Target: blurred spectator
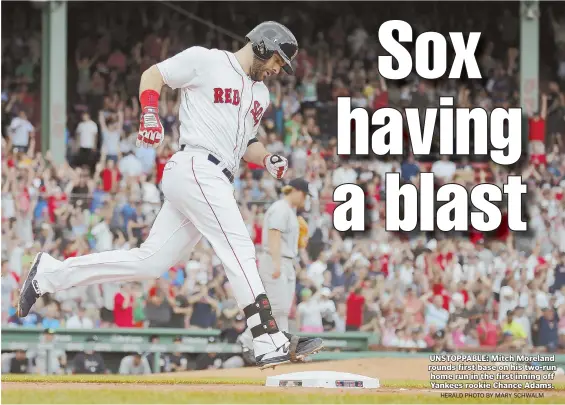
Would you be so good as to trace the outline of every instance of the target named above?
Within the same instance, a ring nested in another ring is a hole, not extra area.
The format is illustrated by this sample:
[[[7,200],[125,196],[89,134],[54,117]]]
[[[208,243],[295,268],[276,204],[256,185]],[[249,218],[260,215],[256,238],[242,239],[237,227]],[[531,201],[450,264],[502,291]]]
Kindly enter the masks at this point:
[[[45,375],[59,374],[63,374],[67,365],[67,357],[65,352],[59,349],[53,349],[47,350],[47,347],[43,347],[28,352],[28,357],[32,359],[34,366],[34,373]],[[55,340],[55,330],[51,329],[45,329],[43,333],[40,337],[40,343],[44,345],[54,344]]]
[[[27,356],[25,350],[17,350],[14,357],[11,359],[10,364],[9,373],[14,374],[25,374],[30,373],[30,361]]]
[[[134,353],[123,358],[120,363],[119,370],[119,374],[124,375],[144,375],[151,374],[151,369],[148,360],[140,353]]]
[[[21,152],[26,153],[30,144],[30,140],[34,142],[34,127],[29,121],[26,112],[23,110],[21,110],[17,117],[13,118],[10,124],[9,129],[11,145],[15,152]]]
[[[214,290],[209,288],[206,284],[200,284],[196,289],[195,293],[187,300],[193,307],[193,309],[190,320],[190,325],[193,327],[201,328],[205,329],[210,328],[214,325],[217,316],[217,312],[219,308],[217,300],[213,298]]]
[[[120,291],[115,294],[114,301],[114,322],[116,326],[121,327],[133,327],[133,309],[134,299],[132,295],[132,291],[130,283],[125,283],[120,286]]]
[[[312,290],[305,288],[301,291],[301,301],[297,308],[297,326],[301,332],[310,333],[320,333],[324,331],[322,316],[322,309],[320,305],[318,292],[313,295]]]
[[[147,362],[152,366],[150,366],[153,373],[157,373],[166,372],[169,368],[169,356],[164,353],[160,353],[157,362],[157,366],[155,363],[155,357],[158,353],[151,351],[147,351],[142,354],[143,359],[147,360]],[[159,335],[153,335],[149,336],[148,342],[153,345],[157,345],[160,343],[160,339]]]
[[[188,366],[188,361],[186,357],[179,351],[174,351],[176,352],[171,353],[168,357],[169,372],[173,372],[186,371]],[[174,339],[173,344],[181,344],[183,339],[179,336]]]
[[[546,351],[551,353],[556,351],[559,343],[558,331],[559,317],[555,309],[546,307],[542,309],[542,314],[538,319],[534,327],[536,334],[535,344],[537,349],[541,351]]]
[[[145,318],[149,327],[169,327],[172,317],[172,310],[170,301],[174,300],[172,291],[166,290],[160,285],[155,285],[150,289],[144,310]]]
[[[504,338],[503,344],[511,348],[521,348],[527,344],[527,335],[521,324],[514,319],[514,311],[511,310],[507,312],[506,318],[502,323],[502,330]]]
[[[76,354],[73,360],[71,365],[73,374],[104,374],[107,372],[104,361],[101,355],[93,350],[85,350],[84,352],[80,352]],[[97,342],[97,338],[93,336],[86,339],[87,344],[91,344]]]
[[[447,324],[449,317],[449,313],[443,306],[444,299],[439,295],[435,295],[431,303],[426,303],[425,314],[425,324],[428,328],[433,325],[437,330],[444,330]]]
[[[76,163],[78,166],[86,165],[92,168],[95,159],[95,155],[97,148],[98,126],[91,118],[89,112],[84,112],[82,115],[82,120],[78,125],[76,131],[76,135],[78,139],[79,148],[79,154]]]
[[[213,352],[205,353],[199,354],[196,358],[196,363],[195,370],[218,369],[222,367],[222,361],[220,357],[218,357],[217,353]]]
[[[361,293],[361,288],[357,288],[351,291],[347,299],[346,331],[358,331],[363,323],[363,311],[365,303],[365,297]]]
[[[92,320],[85,315],[85,308],[79,307],[76,314],[70,317],[66,322],[66,328],[73,329],[94,329],[94,324]]]

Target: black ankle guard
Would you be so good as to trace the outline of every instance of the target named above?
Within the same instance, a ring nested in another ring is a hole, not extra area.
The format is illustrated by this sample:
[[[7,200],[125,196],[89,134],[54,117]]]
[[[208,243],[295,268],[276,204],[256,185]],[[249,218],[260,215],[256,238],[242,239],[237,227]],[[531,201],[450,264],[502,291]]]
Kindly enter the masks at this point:
[[[243,309],[245,315],[247,319],[254,315],[259,314],[261,323],[251,329],[252,336],[255,338],[266,333],[271,334],[277,333],[279,330],[275,320],[272,315],[271,306],[266,294],[261,294],[256,297],[255,303],[249,305]]]

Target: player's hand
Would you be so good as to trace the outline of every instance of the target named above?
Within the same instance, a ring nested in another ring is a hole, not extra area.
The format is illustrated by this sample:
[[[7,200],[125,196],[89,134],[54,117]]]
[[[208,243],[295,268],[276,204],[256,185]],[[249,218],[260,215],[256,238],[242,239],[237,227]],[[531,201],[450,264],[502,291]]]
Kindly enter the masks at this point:
[[[138,136],[136,142],[136,147],[150,147],[157,148],[162,143],[164,138],[163,127],[158,114],[158,109],[147,105],[143,110],[141,115]]]
[[[275,271],[272,276],[274,278],[272,279],[277,279],[279,278],[281,274],[280,270],[275,270]]]
[[[264,159],[264,165],[270,174],[277,179],[282,179],[288,168],[288,161],[285,157],[275,154],[268,154]]]

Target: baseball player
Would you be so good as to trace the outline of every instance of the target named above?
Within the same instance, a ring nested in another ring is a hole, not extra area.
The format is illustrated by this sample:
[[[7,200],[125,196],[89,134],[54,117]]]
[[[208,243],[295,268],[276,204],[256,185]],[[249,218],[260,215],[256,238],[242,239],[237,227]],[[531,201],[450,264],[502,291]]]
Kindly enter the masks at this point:
[[[262,252],[258,255],[259,267],[259,273],[270,299],[273,315],[280,330],[287,332],[289,328],[288,319],[296,289],[296,278],[294,266],[294,261],[298,254],[298,249],[306,246],[306,242],[301,239],[307,238],[307,227],[305,236],[302,231],[296,211],[304,208],[309,192],[308,182],[300,178],[291,180],[282,190],[284,197],[272,204],[265,213],[262,237]],[[253,354],[252,333],[248,328],[241,338],[244,348],[244,355],[247,361],[252,362]],[[305,222],[301,216],[301,220]]]
[[[284,157],[268,153],[256,137],[261,118],[269,103],[269,92],[262,80],[283,71],[293,73],[291,63],[299,48],[293,33],[277,22],[264,22],[253,29],[247,36],[247,44],[235,53],[195,46],[151,67],[142,74],[140,82],[141,115],[137,146],[158,147],[163,140],[163,128],[158,115],[160,91],[164,85],[181,90],[180,123],[180,149],[165,166],[162,181],[165,201],[154,222],[148,238],[140,247],[127,251],[109,251],[58,261],[46,253],[38,253],[22,287],[17,314],[24,318],[41,295],[83,285],[159,278],[169,267],[181,260],[188,260],[195,245],[204,237],[209,241],[223,264],[237,301],[244,313],[253,338],[253,348],[258,366],[267,367],[283,363],[300,361],[323,348],[323,340],[315,338],[300,338],[279,330],[256,265],[255,250],[234,196],[233,179],[241,159],[263,166],[277,179],[282,179],[289,164]]]

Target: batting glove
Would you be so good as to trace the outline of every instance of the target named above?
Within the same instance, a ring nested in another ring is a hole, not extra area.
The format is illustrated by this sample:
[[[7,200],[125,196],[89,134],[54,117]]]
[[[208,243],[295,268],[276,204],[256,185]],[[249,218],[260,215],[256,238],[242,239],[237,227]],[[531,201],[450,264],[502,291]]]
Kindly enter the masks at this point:
[[[275,154],[270,154],[264,157],[263,163],[265,167],[270,174],[277,179],[282,179],[288,168],[288,161],[285,157]]]
[[[156,148],[163,142],[164,138],[163,127],[159,117],[157,108],[149,106],[144,107],[141,115],[138,136],[136,142],[136,146],[139,147],[143,146]]]

